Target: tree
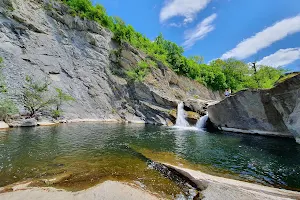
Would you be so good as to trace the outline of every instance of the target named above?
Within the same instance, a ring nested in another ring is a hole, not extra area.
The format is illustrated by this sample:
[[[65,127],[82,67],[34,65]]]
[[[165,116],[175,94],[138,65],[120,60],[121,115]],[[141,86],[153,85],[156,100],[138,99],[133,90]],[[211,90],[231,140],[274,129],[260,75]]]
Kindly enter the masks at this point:
[[[204,57],[202,56],[191,56],[190,59],[191,59],[197,63],[198,64],[203,64],[204,62]]]
[[[10,116],[18,113],[18,110],[15,104],[9,99],[3,99],[1,100],[0,101],[0,121],[7,121]]]
[[[56,101],[54,98],[48,97],[48,88],[50,84],[47,80],[43,81],[34,81],[31,77],[27,76],[25,80],[26,82],[22,92],[22,101],[23,103],[25,108],[30,112],[30,116],[32,117],[37,113],[48,108],[53,105]]]
[[[273,87],[276,81],[284,74],[284,70],[278,69],[268,66],[259,66],[259,68],[255,74],[253,76],[256,84],[252,87],[255,88],[269,88]]]
[[[184,56],[184,49],[173,42],[166,40],[161,33],[152,41],[137,31],[131,26],[126,24],[121,18],[108,16],[104,7],[99,4],[93,5],[91,0],[63,0],[66,4],[70,6],[74,13],[82,17],[84,17],[97,22],[103,26],[109,28],[114,34],[114,39],[121,44],[123,42],[127,42],[151,56],[170,68],[177,73],[198,81],[214,90],[223,90],[227,87],[231,88],[234,92],[246,88],[269,88],[277,77],[279,72],[277,69],[273,70],[269,68],[261,71],[255,66],[254,72],[246,63],[235,59],[221,60],[219,59],[208,64],[204,64],[204,58],[200,56],[195,56],[188,58]],[[135,80],[142,80],[146,74],[147,70],[140,68],[126,72],[128,76]],[[271,73],[272,77],[267,75]]]
[[[247,64],[241,61],[234,59],[233,60],[232,58],[227,60],[221,61],[223,60],[218,60],[218,61],[222,66],[222,70],[226,78],[226,82],[227,86],[233,90],[233,91],[237,91],[245,88],[245,87],[244,83],[247,82],[247,81],[252,74]]]
[[[75,101],[75,99],[71,96],[65,93],[60,89],[59,88],[55,88],[55,89],[57,93],[56,97],[55,98],[55,108],[52,112],[52,116],[57,119],[59,117],[60,117],[63,111],[61,109],[62,104],[66,102],[73,101]]]

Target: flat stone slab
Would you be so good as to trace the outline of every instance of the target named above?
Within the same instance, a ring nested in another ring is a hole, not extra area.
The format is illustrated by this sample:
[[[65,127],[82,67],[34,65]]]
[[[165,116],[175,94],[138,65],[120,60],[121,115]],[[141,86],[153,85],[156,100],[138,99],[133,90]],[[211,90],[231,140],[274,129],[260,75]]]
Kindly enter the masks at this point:
[[[0,121],[0,129],[8,129],[9,127],[9,125],[3,121]]]
[[[57,125],[60,123],[58,122],[54,122],[44,121],[40,121],[42,122],[37,122],[37,125],[40,126],[50,126]]]
[[[204,195],[204,200],[262,200],[281,200],[300,199],[300,192],[292,191],[283,189],[279,189],[251,183],[230,179],[211,175],[198,171],[181,167],[175,166],[170,164],[164,163],[167,166],[172,168],[180,173],[184,175],[198,185],[202,186],[204,182],[206,187],[207,188],[200,192]]]
[[[17,188],[13,188],[13,192],[7,192],[0,195],[0,199],[19,200],[65,200],[116,200],[120,199],[125,200],[156,200],[160,199],[160,198],[149,192],[142,189],[137,186],[129,184],[113,181],[108,181],[89,189],[78,192],[68,192],[64,190],[61,190],[53,188],[31,188],[24,185],[24,188],[19,187]]]

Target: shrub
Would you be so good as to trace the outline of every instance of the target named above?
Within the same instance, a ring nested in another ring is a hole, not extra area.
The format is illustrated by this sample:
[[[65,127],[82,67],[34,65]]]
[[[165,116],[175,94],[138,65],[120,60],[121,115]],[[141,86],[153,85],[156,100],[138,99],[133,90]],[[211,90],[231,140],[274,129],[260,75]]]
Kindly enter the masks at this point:
[[[138,82],[142,82],[147,74],[149,73],[149,64],[147,62],[143,61],[139,63],[137,67],[130,70],[128,70],[125,72],[127,76],[130,80]]]
[[[153,57],[165,65],[169,67],[178,74],[186,76],[199,82],[214,90],[223,90],[228,87],[235,91],[243,89],[247,87],[262,88],[268,88],[274,85],[274,80],[280,73],[279,71],[263,70],[260,74],[264,76],[259,77],[259,73],[254,74],[249,66],[245,63],[234,59],[222,60],[218,59],[208,64],[204,64],[204,58],[200,56],[193,56],[188,58],[184,56],[184,49],[175,43],[165,39],[162,34],[159,35],[152,41],[134,29],[131,25],[127,25],[121,18],[108,16],[105,9],[102,5],[96,4],[94,7],[91,0],[62,0],[72,9],[72,13],[81,17],[96,21],[103,26],[111,30],[114,34],[114,39],[119,43],[128,42],[133,46],[143,51],[148,55]],[[138,81],[142,81],[147,74],[147,70],[140,68],[139,68],[126,71],[127,76],[132,80]],[[269,73],[275,74],[275,78],[268,76]]]
[[[56,107],[55,110],[52,110],[52,117],[56,119],[62,115],[63,113],[63,111],[61,109],[62,104],[66,102],[73,101],[75,101],[75,99],[71,96],[65,93],[60,89],[59,88],[55,88],[55,89],[57,93],[57,94],[54,101],[55,107]]]
[[[51,112],[51,116],[55,119],[57,119],[62,115],[62,111],[60,110],[52,110]]]
[[[14,101],[12,101],[8,99],[3,99],[5,100],[0,100],[0,121],[7,121],[10,116],[18,113],[18,109],[17,108],[13,102]]]

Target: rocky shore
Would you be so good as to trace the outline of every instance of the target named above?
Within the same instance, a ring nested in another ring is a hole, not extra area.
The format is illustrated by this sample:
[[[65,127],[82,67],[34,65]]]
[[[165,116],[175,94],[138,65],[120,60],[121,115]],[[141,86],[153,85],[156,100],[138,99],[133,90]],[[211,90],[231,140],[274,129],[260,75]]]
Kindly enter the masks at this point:
[[[206,188],[201,192],[205,200],[259,200],[263,199],[268,200],[277,200],[300,199],[300,192],[296,192],[288,190],[273,188],[255,184],[226,178],[210,175],[202,172],[176,166],[168,164],[164,164],[167,166],[174,169],[180,173],[184,175],[197,184]]]
[[[135,185],[131,184],[113,181],[107,181],[92,188],[83,191],[77,192],[70,192],[53,188],[47,188],[27,187],[28,184],[22,184],[14,187],[12,192],[8,192],[0,194],[0,199],[19,200],[72,200],[83,200],[81,199],[90,200],[100,200],[98,199],[107,200],[120,199],[129,200],[133,200],[137,199],[144,200],[155,200],[160,199],[159,197]]]
[[[143,199],[147,200],[164,199],[157,194],[154,194],[135,184],[112,181],[107,181],[94,187],[80,192],[69,192],[64,190],[52,188],[48,188],[28,187],[29,183],[25,183],[13,186],[9,190],[4,188],[0,188],[0,199],[19,200],[33,200],[37,199],[42,200],[50,200],[54,199],[59,200],[75,200],[79,199],[92,200],[101,199],[105,200],[122,199],[128,200]],[[293,199],[297,200],[300,199],[300,193],[293,191],[268,187],[246,182],[238,181],[206,174],[202,172],[167,164],[163,164],[175,170],[196,184],[198,188],[201,188],[201,197],[196,197],[200,199],[211,200],[259,200],[263,199],[268,200],[289,200]]]

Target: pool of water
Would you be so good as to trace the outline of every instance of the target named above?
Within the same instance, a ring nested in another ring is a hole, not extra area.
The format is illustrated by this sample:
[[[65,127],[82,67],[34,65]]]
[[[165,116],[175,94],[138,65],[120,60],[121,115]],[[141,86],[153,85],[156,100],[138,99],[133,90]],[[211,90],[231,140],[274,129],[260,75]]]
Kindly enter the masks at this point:
[[[256,136],[228,133],[210,133],[194,129],[185,130],[147,125],[134,125],[87,123],[69,124],[50,127],[42,127],[14,129],[0,133],[0,187],[24,180],[44,178],[63,173],[71,173],[72,177],[54,186],[75,191],[87,188],[109,179],[134,182],[153,191],[174,197],[182,191],[171,181],[165,178],[158,172],[149,167],[145,161],[139,157],[140,152],[151,159],[185,165],[217,174],[273,186],[298,190],[300,189],[300,145],[296,144],[294,140],[290,139]]]

